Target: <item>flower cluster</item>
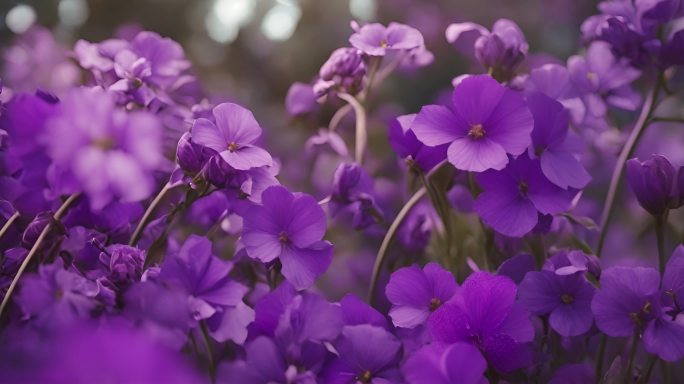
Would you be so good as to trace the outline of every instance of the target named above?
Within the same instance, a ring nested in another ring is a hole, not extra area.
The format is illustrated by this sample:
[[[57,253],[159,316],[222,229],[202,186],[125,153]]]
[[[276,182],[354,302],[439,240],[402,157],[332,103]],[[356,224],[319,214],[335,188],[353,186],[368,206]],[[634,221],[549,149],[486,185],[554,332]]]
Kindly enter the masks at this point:
[[[264,132],[280,138],[297,136],[270,126],[262,111],[203,94],[180,44],[148,30],[95,43],[79,39],[70,51],[60,47],[47,29],[32,28],[5,52],[0,136],[0,381],[55,383],[379,383],[676,382],[684,380],[679,362],[684,358],[684,248],[673,235],[683,230],[679,208],[684,205],[684,169],[658,138],[646,149],[649,126],[668,132],[681,126],[680,72],[684,63],[684,34],[673,17],[680,14],[679,0],[608,0],[581,26],[585,49],[567,59],[534,60],[522,29],[512,20],[500,19],[489,29],[471,22],[449,24],[441,37],[473,64],[472,73],[451,74],[443,95],[403,111],[394,105],[374,110],[382,102],[379,90],[396,69],[414,77],[435,59],[419,29],[400,23],[353,25],[348,45],[334,50],[312,81],[293,83],[283,104],[292,121],[308,133],[301,159],[290,159],[266,145]]]

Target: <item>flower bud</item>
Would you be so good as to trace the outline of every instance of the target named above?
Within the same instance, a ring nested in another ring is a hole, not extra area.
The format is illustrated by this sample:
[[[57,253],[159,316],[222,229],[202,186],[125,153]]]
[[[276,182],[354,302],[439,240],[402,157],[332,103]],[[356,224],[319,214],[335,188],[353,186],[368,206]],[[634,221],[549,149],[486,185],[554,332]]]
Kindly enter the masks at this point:
[[[676,192],[675,177],[675,169],[665,157],[660,155],[652,155],[650,159],[642,162],[635,158],[628,160],[626,164],[627,179],[641,206],[646,210],[653,215],[662,215],[670,206]]]

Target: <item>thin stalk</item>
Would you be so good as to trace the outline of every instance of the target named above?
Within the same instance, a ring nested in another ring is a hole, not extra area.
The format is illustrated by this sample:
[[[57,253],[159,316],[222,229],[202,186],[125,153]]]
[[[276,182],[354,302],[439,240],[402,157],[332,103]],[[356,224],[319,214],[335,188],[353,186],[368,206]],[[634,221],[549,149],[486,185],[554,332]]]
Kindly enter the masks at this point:
[[[667,221],[667,214],[655,216],[655,230],[657,242],[657,247],[659,264],[659,268],[661,276],[664,274],[666,263],[666,257],[664,247],[664,242],[665,228]]]
[[[596,360],[596,365],[595,369],[596,377],[596,383],[598,384],[601,380],[602,375],[603,371],[603,363],[608,339],[607,335],[603,334],[599,345],[599,349]]]
[[[133,233],[128,243],[129,246],[135,246],[140,239],[145,228],[149,222],[152,214],[156,208],[161,202],[165,196],[172,188],[174,187],[167,183],[160,191],[153,200],[147,208],[138,224]]]
[[[328,127],[330,131],[335,131],[339,124],[346,115],[352,110],[352,106],[348,104],[337,110],[331,119],[329,123]]]
[[[631,344],[629,359],[627,368],[626,375],[625,377],[630,381],[632,376],[634,361],[636,355],[636,351],[639,337],[638,338],[638,333],[635,332],[635,333],[632,338],[632,346]]]
[[[339,93],[337,96],[344,100],[352,106],[355,112],[356,116],[355,143],[355,157],[356,161],[360,166],[363,162],[363,158],[367,143],[367,131],[366,127],[367,121],[365,108],[363,106],[354,96],[346,93]]]
[[[658,360],[657,355],[652,355],[647,368],[645,375],[638,380],[638,383],[648,383],[648,379],[649,380],[656,362]],[[668,378],[663,377],[663,383],[669,383],[669,382]]]
[[[404,220],[408,215],[413,207],[427,194],[426,188],[422,187],[414,193],[414,194],[401,209],[394,220],[391,224],[382,242],[375,259],[368,295],[368,302],[372,304],[376,290],[377,282],[383,263],[390,245],[397,231]]]
[[[662,87],[662,76],[659,75],[652,91],[644,102],[640,115],[625,144],[619,156],[613,172],[601,218],[601,226],[596,253],[597,257],[600,257],[611,220],[614,213],[614,209],[615,199],[624,170],[626,162],[633,153],[639,140],[646,128],[650,124],[650,119],[657,105],[658,95]]]
[[[0,317],[1,317],[17,285],[19,280],[28,266],[30,262],[35,255],[45,239],[53,227],[52,223],[60,220],[67,211],[70,206],[80,195],[79,192],[68,197],[62,204],[55,213],[52,219],[44,228],[20,266],[5,295],[0,306]]]
[[[215,382],[215,368],[216,368],[214,360],[213,353],[211,346],[211,342],[209,338],[208,331],[206,323],[203,319],[200,323],[202,336],[206,349],[208,362],[209,366],[209,371],[211,380],[211,384]]]
[[[10,217],[0,230],[0,239],[1,239],[11,226],[20,216],[19,212],[17,211],[11,216]]]
[[[658,122],[675,123],[679,123],[684,124],[684,118],[678,117],[653,117],[649,120],[652,122]]]

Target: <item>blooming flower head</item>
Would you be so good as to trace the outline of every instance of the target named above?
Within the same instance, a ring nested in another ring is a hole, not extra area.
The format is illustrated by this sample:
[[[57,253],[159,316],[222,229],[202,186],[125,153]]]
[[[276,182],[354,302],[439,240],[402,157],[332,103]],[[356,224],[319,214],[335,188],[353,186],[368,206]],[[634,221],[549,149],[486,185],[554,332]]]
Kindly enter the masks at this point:
[[[468,384],[479,384],[485,382],[484,373],[487,368],[487,363],[476,347],[468,343],[458,342],[453,344],[435,343],[430,344],[413,353],[402,366],[402,371],[409,384],[420,384],[424,383],[441,384],[453,384],[457,383]]]
[[[142,275],[143,269],[143,265],[145,258],[145,252],[137,248],[119,244],[116,244],[109,247],[99,255],[100,262],[104,264],[110,279],[115,283],[124,284],[139,281]]]
[[[272,164],[272,159],[269,153],[255,144],[263,131],[250,111],[236,104],[230,103],[223,103],[216,106],[212,111],[216,122],[203,118],[196,119],[192,128],[192,138],[194,142],[216,151],[225,162],[233,168],[239,170],[248,170],[252,168],[266,166]]]
[[[359,165],[355,163],[341,163],[335,171],[330,202],[330,209],[332,214],[336,215],[343,210],[348,210],[353,212],[353,225],[355,229],[363,229],[373,224],[382,220],[382,211],[376,203],[374,198],[373,181],[366,171]]]
[[[396,365],[399,355],[400,343],[395,336],[383,328],[366,324],[343,327],[340,337],[333,344],[338,357],[334,359],[325,367],[324,375],[326,383],[337,384],[373,383],[378,382],[397,382],[401,380],[401,375]]]
[[[154,189],[153,171],[159,168],[163,161],[161,150],[161,125],[155,117],[145,112],[135,112],[127,113],[116,108],[113,99],[102,90],[81,88],[70,91],[64,98],[56,115],[47,122],[47,135],[43,138],[46,142],[48,154],[53,162],[53,167],[49,176],[54,187],[59,192],[65,194],[83,191],[88,196],[92,209],[99,209],[116,199],[126,202],[131,201],[139,201],[148,197]]]
[[[491,32],[484,27],[474,23],[455,23],[448,26],[446,32],[446,37],[448,41],[468,53],[472,53],[481,65],[490,71],[496,79],[506,80],[512,77],[517,67],[525,58],[528,52],[528,44],[522,32],[516,23],[507,19],[499,19],[494,23]]]
[[[662,215],[669,207],[677,207],[679,192],[678,174],[682,173],[681,170],[677,172],[668,159],[661,155],[653,155],[647,160],[642,162],[635,158],[628,160],[626,164],[626,168],[627,180],[638,201],[643,208],[653,215]]]
[[[349,41],[351,45],[368,55],[373,56],[385,56],[389,51],[411,50],[424,46],[423,36],[418,30],[403,24],[395,23],[391,23],[386,27],[378,23],[371,23],[363,26],[350,37]]]
[[[452,96],[452,106],[429,105],[422,108],[413,122],[411,128],[419,140],[430,147],[448,144],[447,157],[450,163],[460,170],[476,172],[481,172],[489,169],[502,170],[509,161],[508,154],[519,155],[528,147],[531,141],[530,134],[533,128],[533,118],[522,97],[516,92],[506,88],[487,75],[466,77],[455,89]]]
[[[326,230],[326,221],[325,214],[313,197],[300,193],[292,193],[282,186],[273,186],[266,189],[261,195],[262,203],[251,206],[244,214],[244,225],[242,240],[248,255],[265,263],[278,259],[282,265],[282,274],[296,289],[303,289],[311,286],[317,277],[324,273],[330,264],[332,256],[332,244],[322,239]]]
[[[550,315],[549,322],[552,328],[563,336],[576,336],[586,333],[590,328],[593,322],[593,317],[590,306],[594,291],[593,287],[585,278],[581,272],[568,275],[559,275],[549,271],[531,271],[525,276],[518,289],[519,301],[531,314],[540,315]]]
[[[452,298],[458,287],[452,273],[445,270],[436,263],[429,263],[422,269],[415,265],[399,269],[392,274],[385,290],[386,296],[393,305],[389,313],[395,326],[409,328],[414,328],[425,323],[429,316],[441,306]]]
[[[530,361],[530,352],[524,343],[530,342],[534,336],[533,328],[526,312],[515,302],[516,290],[515,283],[506,277],[492,275],[485,272],[475,272],[467,278],[453,299],[436,310],[428,319],[428,326],[435,342],[451,343],[462,342],[469,343],[477,347],[491,366],[501,372],[510,372],[528,365]]]
[[[539,159],[531,159],[525,154],[514,160],[502,171],[489,171],[479,174],[477,178],[478,183],[484,190],[477,198],[475,202],[475,209],[479,214],[484,222],[503,235],[514,237],[521,237],[531,231],[537,224],[539,220],[539,214],[555,214],[563,212],[570,208],[571,202],[575,192],[571,190],[564,190],[550,182],[542,173]]]

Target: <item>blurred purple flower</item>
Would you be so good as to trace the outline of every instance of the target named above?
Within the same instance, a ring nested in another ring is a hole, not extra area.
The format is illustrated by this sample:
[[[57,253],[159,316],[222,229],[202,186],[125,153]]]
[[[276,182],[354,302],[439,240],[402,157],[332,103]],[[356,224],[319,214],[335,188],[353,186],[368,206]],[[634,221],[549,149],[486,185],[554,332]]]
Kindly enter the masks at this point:
[[[289,89],[286,98],[285,105],[287,113],[292,116],[297,116],[306,114],[315,111],[318,107],[314,93],[313,87],[309,84],[298,82],[294,82]]]
[[[563,212],[569,209],[575,193],[571,190],[564,190],[550,182],[542,173],[539,159],[531,159],[525,154],[512,161],[503,171],[495,171],[491,170],[478,175],[477,181],[484,191],[476,198],[475,209],[485,223],[504,235],[514,237],[521,237],[528,233],[537,225],[539,214],[555,214]]]
[[[161,127],[159,122],[153,115],[143,112],[126,113],[116,108],[111,97],[102,90],[81,88],[70,91],[59,106],[58,114],[47,122],[47,133],[42,138],[47,146],[47,151],[54,164],[48,176],[55,189],[60,193],[67,194],[84,191],[90,201],[92,209],[100,209],[115,199],[126,202],[143,200],[151,194],[155,186],[152,172],[160,167],[164,160],[161,151]]]
[[[653,155],[647,160],[642,162],[635,158],[628,160],[626,164],[626,170],[627,180],[638,201],[643,208],[653,215],[662,215],[668,208],[678,208],[680,192],[680,187],[679,182],[681,170],[676,171],[667,158],[661,155]]]
[[[429,263],[422,269],[415,265],[399,269],[393,272],[385,289],[385,293],[392,305],[389,315],[396,327],[414,328],[425,323],[429,317],[433,313],[444,303],[448,302],[454,295],[458,287],[455,278],[451,272],[445,270],[436,263]]]
[[[411,127],[417,138],[428,146],[436,146],[448,144],[447,156],[450,163],[460,170],[480,172],[490,169],[502,170],[509,161],[507,154],[520,155],[530,144],[530,134],[533,128],[533,118],[522,97],[516,92],[506,88],[487,75],[468,77],[457,86],[452,95],[452,107],[433,105],[424,106],[416,117]]]
[[[434,341],[448,343],[463,342],[472,344],[478,348],[491,366],[501,372],[506,373],[528,366],[531,361],[531,352],[524,343],[530,342],[534,337],[534,331],[527,313],[515,302],[516,290],[515,283],[506,277],[492,275],[485,272],[475,272],[467,278],[452,300],[438,308],[429,318],[428,325]]]
[[[145,251],[130,246],[118,244],[112,244],[107,249],[100,253],[99,258],[100,262],[104,265],[110,280],[116,284],[128,284],[140,281],[143,270],[143,265],[145,258]]]
[[[426,346],[411,355],[402,366],[402,371],[408,384],[421,384],[425,383],[438,384],[480,384],[486,382],[484,375],[487,368],[487,363],[476,347],[468,343],[458,342],[450,345],[439,343],[433,343]]]
[[[324,273],[330,264],[332,256],[332,244],[322,239],[326,230],[326,215],[312,196],[300,193],[293,194],[281,186],[271,186],[262,193],[262,204],[252,206],[245,212],[242,239],[248,255],[265,263],[271,262],[277,259],[282,263],[282,272],[285,278],[298,289],[304,289],[310,287],[318,276]]]
[[[364,229],[375,223],[382,222],[382,211],[375,201],[374,195],[373,182],[370,176],[361,166],[356,163],[341,163],[335,171],[329,205],[331,214],[334,216],[344,211],[352,212],[353,215],[352,224],[355,229]]]
[[[406,25],[392,22],[386,27],[378,23],[373,23],[364,25],[349,38],[351,45],[368,55],[373,56],[384,56],[390,51],[410,50],[419,48],[424,46],[423,36],[419,31]]]
[[[216,123],[204,118],[195,119],[192,129],[192,140],[196,143],[215,150],[226,163],[237,170],[248,170],[252,168],[270,165],[273,161],[270,154],[263,149],[254,145],[262,133],[261,128],[250,111],[236,104],[224,103],[213,108],[213,113]]]

